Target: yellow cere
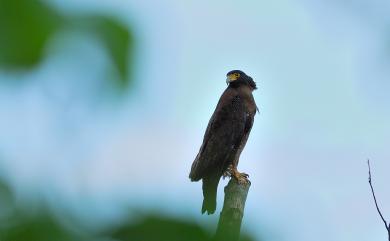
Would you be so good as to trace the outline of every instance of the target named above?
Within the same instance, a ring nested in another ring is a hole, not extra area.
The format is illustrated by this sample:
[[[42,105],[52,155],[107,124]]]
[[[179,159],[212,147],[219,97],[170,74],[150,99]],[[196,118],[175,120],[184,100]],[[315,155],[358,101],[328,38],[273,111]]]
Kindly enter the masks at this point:
[[[228,79],[231,81],[233,81],[237,80],[240,76],[240,74],[238,73],[234,73],[229,75],[228,74]]]

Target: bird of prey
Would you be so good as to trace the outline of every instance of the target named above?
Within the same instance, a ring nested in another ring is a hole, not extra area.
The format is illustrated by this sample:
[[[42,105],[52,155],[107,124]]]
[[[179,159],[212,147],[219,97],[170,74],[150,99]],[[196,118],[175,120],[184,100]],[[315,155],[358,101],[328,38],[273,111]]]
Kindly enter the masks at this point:
[[[240,173],[237,169],[240,155],[246,143],[252,127],[257,108],[252,93],[256,88],[256,84],[250,76],[239,70],[234,70],[227,73],[227,77],[226,81],[228,86],[221,96],[216,108],[208,124],[201,147],[192,165],[189,177],[193,181],[198,181],[202,179],[203,198],[202,214],[206,212],[209,214],[214,214],[216,207],[216,197],[218,184],[221,177],[229,176],[236,179],[241,183],[249,182],[247,173]]]

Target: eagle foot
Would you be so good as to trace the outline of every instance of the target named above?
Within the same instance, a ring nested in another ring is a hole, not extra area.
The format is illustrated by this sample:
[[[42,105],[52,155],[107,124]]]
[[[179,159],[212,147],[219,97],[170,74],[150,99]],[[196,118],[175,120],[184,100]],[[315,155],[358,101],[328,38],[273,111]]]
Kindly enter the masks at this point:
[[[231,165],[229,165],[227,169],[223,174],[223,178],[229,177],[234,178],[241,184],[246,184],[250,183],[249,178],[248,180],[249,176],[247,173],[241,172],[238,171],[237,168],[236,168]]]
[[[248,180],[249,176],[249,175],[243,172],[241,173],[236,170],[234,173],[233,177],[237,180],[239,184],[246,184],[250,183],[249,178]]]

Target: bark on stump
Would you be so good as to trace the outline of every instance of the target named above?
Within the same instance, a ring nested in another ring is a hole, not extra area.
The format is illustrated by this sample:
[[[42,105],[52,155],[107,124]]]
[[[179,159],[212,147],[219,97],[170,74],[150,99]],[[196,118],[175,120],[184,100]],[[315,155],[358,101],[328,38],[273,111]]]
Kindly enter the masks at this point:
[[[224,201],[223,208],[221,212],[219,221],[215,237],[215,240],[222,241],[237,241],[240,235],[241,225],[244,212],[245,204],[248,192],[250,187],[250,183],[244,184],[240,184],[235,178],[231,178],[228,184],[224,189],[225,195]]]

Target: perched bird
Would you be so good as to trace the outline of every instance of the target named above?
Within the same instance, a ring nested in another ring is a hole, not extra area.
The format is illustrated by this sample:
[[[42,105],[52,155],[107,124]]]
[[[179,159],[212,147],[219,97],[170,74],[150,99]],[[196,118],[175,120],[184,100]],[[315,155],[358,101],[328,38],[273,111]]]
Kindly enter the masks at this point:
[[[229,176],[236,179],[241,183],[249,182],[247,174],[238,172],[237,167],[240,155],[246,143],[252,127],[257,108],[252,93],[257,87],[253,79],[242,71],[238,70],[234,70],[227,73],[227,81],[228,86],[221,96],[216,108],[208,124],[201,147],[192,165],[189,177],[193,181],[198,181],[202,179],[203,198],[202,214],[206,212],[209,214],[214,214],[216,207],[216,197],[218,184],[221,177]]]

